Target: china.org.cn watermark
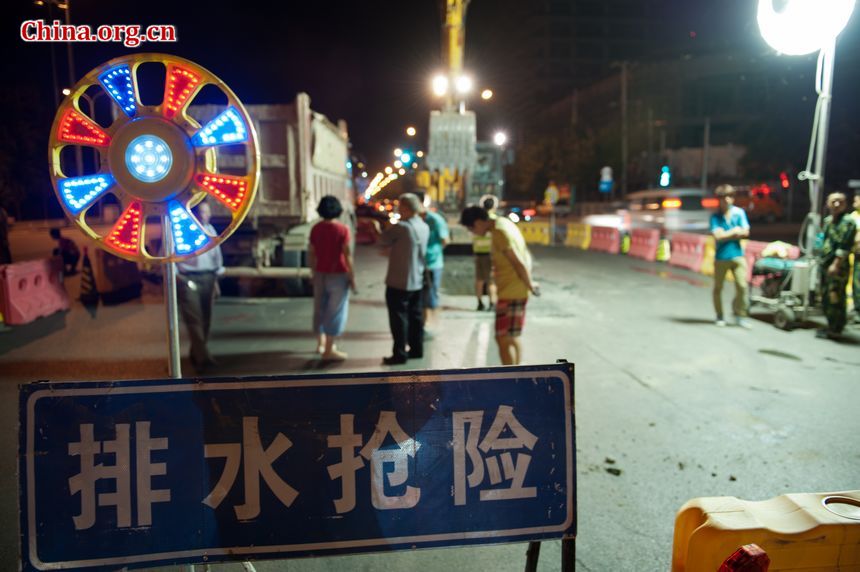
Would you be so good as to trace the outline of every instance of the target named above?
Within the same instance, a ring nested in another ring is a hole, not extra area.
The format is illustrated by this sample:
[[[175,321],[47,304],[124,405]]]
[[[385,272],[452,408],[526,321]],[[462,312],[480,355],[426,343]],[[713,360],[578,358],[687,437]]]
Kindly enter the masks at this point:
[[[21,39],[26,42],[122,42],[126,48],[134,48],[145,42],[173,42],[177,41],[176,29],[174,25],[152,25],[145,27],[138,25],[127,25],[119,24],[98,26],[95,30],[89,25],[78,25],[62,24],[58,19],[49,24],[44,20],[27,20],[21,23],[20,32]]]

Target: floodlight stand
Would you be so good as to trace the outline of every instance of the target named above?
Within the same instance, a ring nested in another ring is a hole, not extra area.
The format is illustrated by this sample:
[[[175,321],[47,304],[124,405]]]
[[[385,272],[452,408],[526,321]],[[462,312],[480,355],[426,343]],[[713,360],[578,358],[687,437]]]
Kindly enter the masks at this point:
[[[165,264],[164,293],[166,308],[168,343],[168,368],[170,377],[176,379],[181,378],[180,348],[178,322],[177,278],[175,262],[170,261]],[[170,231],[170,220],[166,214],[162,220],[165,249],[165,255],[170,258],[174,253],[173,235]]]
[[[812,255],[817,235],[821,227],[822,197],[824,182],[825,163],[831,103],[835,50],[835,37],[831,42],[820,50],[818,60],[816,74],[816,90],[818,94],[806,169],[798,175],[799,180],[809,180],[809,189],[810,209],[801,231],[799,242],[802,252]]]

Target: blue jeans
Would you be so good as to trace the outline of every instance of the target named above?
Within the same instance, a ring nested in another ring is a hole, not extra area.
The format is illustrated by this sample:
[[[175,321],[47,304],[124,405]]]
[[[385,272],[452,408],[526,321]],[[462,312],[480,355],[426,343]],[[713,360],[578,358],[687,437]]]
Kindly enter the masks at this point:
[[[349,279],[347,273],[325,273],[315,272],[313,277],[314,303],[313,325],[315,333],[336,337],[342,335],[348,316],[349,294]]]
[[[439,306],[439,293],[441,285],[441,281],[443,272],[443,268],[437,268],[433,269],[429,269],[431,280],[426,292],[425,308],[434,309]]]

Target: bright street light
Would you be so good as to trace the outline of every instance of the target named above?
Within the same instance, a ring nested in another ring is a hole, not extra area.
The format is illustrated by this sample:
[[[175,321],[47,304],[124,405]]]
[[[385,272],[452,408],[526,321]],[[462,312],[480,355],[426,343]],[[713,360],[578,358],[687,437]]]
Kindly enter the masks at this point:
[[[507,141],[507,134],[501,131],[497,131],[493,136],[493,140],[496,145],[500,147],[505,145]]]
[[[416,131],[415,127],[411,126],[410,126],[406,128],[406,134],[411,137],[416,135]]]
[[[391,174],[393,170],[392,167],[388,166],[385,169],[385,173],[387,174]]]
[[[405,169],[401,168],[400,168],[398,172],[399,175],[405,175],[406,171]]]
[[[399,157],[402,153],[403,152],[402,149],[398,148],[397,147],[394,151],[394,155],[395,157]]]
[[[400,160],[405,164],[411,162],[412,158],[410,154],[406,152],[405,152],[400,156]]]
[[[420,150],[416,153],[417,157],[422,158],[424,156],[424,152]]]
[[[830,0],[823,2],[816,0],[788,0],[781,11],[775,11],[773,0],[759,0],[757,18],[762,37],[778,52],[788,55],[806,55],[827,47],[845,27],[853,11],[855,0]]]
[[[490,89],[484,89],[481,94],[481,98],[484,100],[488,100],[492,98],[494,94],[492,90]]]
[[[467,93],[471,90],[473,86],[473,82],[471,77],[463,75],[457,78],[456,83],[456,89],[458,93],[463,94]]]
[[[434,77],[432,81],[432,87],[434,94],[438,96],[442,96],[446,94],[448,90],[448,78],[441,74]]]
[[[361,174],[362,179],[363,178],[367,178],[368,177],[368,173],[365,171],[364,170]]]
[[[400,160],[396,160],[394,163],[394,167],[399,169],[400,168],[401,168],[403,164]]]

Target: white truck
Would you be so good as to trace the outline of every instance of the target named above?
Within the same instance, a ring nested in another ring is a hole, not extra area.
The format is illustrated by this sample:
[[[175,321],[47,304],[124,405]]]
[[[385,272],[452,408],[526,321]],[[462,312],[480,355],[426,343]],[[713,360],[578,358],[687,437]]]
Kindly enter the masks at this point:
[[[227,276],[237,278],[247,292],[254,278],[282,278],[288,294],[309,294],[309,273],[306,263],[309,229],[318,217],[316,210],[319,199],[326,194],[339,198],[345,210],[341,220],[354,230],[355,226],[353,185],[349,166],[349,142],[346,123],[342,120],[335,124],[310,108],[310,96],[300,92],[292,104],[264,105],[246,105],[259,138],[261,174],[259,188],[253,206],[244,222],[234,235],[222,244]],[[231,154],[229,147],[217,148],[217,164],[225,173],[233,169],[244,173],[246,156]],[[215,117],[224,107],[216,105],[199,105],[189,109],[191,115],[205,122]],[[227,212],[214,205],[213,225],[219,227],[219,215],[226,216]]]

